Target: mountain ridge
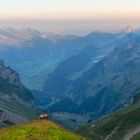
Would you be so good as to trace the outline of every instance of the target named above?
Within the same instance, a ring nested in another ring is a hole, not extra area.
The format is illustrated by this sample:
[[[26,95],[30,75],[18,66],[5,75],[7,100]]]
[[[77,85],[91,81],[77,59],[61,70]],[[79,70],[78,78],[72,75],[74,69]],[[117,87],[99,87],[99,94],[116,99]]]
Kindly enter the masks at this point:
[[[29,121],[31,119],[35,118],[37,115],[37,111],[34,109],[33,104],[33,97],[31,92],[21,83],[19,75],[12,69],[8,66],[6,66],[3,60],[0,60],[0,113],[0,127],[4,127],[9,125],[16,124]]]

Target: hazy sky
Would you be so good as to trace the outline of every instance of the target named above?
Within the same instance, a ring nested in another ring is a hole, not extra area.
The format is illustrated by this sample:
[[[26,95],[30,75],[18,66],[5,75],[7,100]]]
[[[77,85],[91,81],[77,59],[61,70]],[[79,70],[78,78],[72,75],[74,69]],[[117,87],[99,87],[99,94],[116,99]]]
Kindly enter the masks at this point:
[[[140,0],[0,0],[0,20],[1,26],[7,26],[12,25],[12,26],[16,25],[21,26],[31,26],[37,28],[41,28],[43,29],[48,27],[50,31],[52,30],[56,30],[58,31],[67,29],[68,30],[80,30],[81,28],[85,28],[82,30],[91,29],[101,29],[117,27],[130,25],[135,26],[139,26],[140,16]]]

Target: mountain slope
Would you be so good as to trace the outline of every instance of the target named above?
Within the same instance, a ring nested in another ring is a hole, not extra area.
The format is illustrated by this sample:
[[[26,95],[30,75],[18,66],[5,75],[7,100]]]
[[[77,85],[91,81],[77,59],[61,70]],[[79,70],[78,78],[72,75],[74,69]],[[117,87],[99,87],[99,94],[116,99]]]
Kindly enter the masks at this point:
[[[73,91],[73,94],[77,97],[76,99],[81,96],[82,94],[84,98],[82,103],[81,106],[84,113],[90,112],[94,112],[93,117],[97,118],[108,113],[117,109],[118,108],[131,104],[136,91],[140,88],[139,82],[140,62],[140,38],[138,37],[134,37],[130,35],[129,37],[129,41],[126,43],[121,45],[108,55],[108,56],[98,63],[88,71],[80,78],[73,84],[73,88],[71,92]]]
[[[72,90],[70,90],[70,93],[73,93],[74,99],[81,101],[82,101],[81,108],[83,112],[83,113],[92,112],[93,112],[93,117],[97,118],[122,106],[127,106],[125,105],[131,104],[131,101],[133,98],[135,91],[139,89],[140,88],[139,83],[140,61],[140,39],[139,37],[133,38],[130,34],[129,39],[128,43],[122,44],[112,52],[106,57],[94,66],[81,77],[74,82]]]
[[[95,33],[97,32],[90,34],[85,37],[84,36],[82,41],[84,40],[88,40],[91,45],[85,46],[80,52],[70,56],[59,64],[58,65],[51,73],[46,76],[46,81],[45,79],[43,91],[46,95],[46,96],[54,99],[59,97],[60,95],[60,99],[64,95],[66,90],[70,88],[71,84],[77,79],[82,76],[83,73],[88,70],[92,67],[98,62],[102,59],[111,51],[112,51],[116,44],[109,44],[109,43],[114,41],[115,39],[113,40],[114,36],[111,37],[111,34],[99,33]],[[107,42],[106,43],[102,43],[106,40],[107,38]],[[109,42],[109,38],[111,39]],[[106,45],[106,44],[108,44],[110,45]],[[76,46],[79,47],[79,46],[80,45]],[[83,47],[81,46],[80,46],[81,48]]]
[[[16,102],[12,102],[14,101],[10,100],[11,101],[7,100],[9,101],[2,99],[0,99],[0,128],[2,127],[6,127],[10,125],[22,123],[25,122],[29,122],[27,121],[32,120],[36,118],[37,118],[38,114],[37,116],[37,111],[32,107],[26,106]]]
[[[9,124],[15,124],[27,121],[36,117],[37,114],[34,108],[33,107],[33,98],[32,94],[21,82],[18,74],[13,70],[9,67],[5,65],[3,60],[0,60],[0,113],[0,127],[3,127],[8,125]]]
[[[24,86],[21,82],[20,79],[19,75],[12,69],[8,66],[5,65],[3,60],[0,60],[0,95],[1,99],[5,97],[6,95],[10,98],[16,100],[16,101],[21,103],[25,105],[27,100],[27,104],[32,104],[33,101],[33,97],[31,92],[26,88]]]
[[[140,89],[140,84],[139,86],[140,80],[139,76],[140,70],[140,37],[133,34],[129,34],[120,40],[116,44],[116,48],[112,51],[105,57],[95,64],[80,76],[72,81],[69,78],[73,71],[75,72],[77,69],[76,67],[80,65],[84,67],[80,67],[81,70],[85,68],[84,61],[80,62],[80,64],[73,64],[77,60],[71,58],[64,62],[60,64],[48,78],[46,81],[46,85],[45,89],[47,97],[52,97],[52,102],[50,98],[49,99],[50,102],[48,110],[54,113],[56,112],[63,113],[67,112],[67,108],[63,105],[70,101],[69,109],[70,109],[68,113],[75,113],[81,116],[88,116],[89,119],[97,119],[107,114],[115,111],[120,108],[122,108],[131,104],[135,95],[136,91]],[[73,106],[71,111],[70,106]],[[76,117],[77,121],[79,120],[78,117]],[[72,59],[73,61],[68,62]],[[85,55],[88,58],[87,54]],[[56,107],[59,106],[59,108]]]
[[[102,56],[103,54],[100,49],[98,49],[94,46],[89,46],[85,48],[81,51],[81,52],[75,55],[73,55],[58,65],[58,66],[52,73],[48,75],[48,77],[45,82],[43,91],[47,93],[50,93],[50,96],[62,96],[66,89],[73,81],[79,77],[87,70],[96,63],[92,62],[96,59],[97,61],[97,57]],[[56,95],[52,95],[52,93],[54,94]],[[60,93],[62,94],[57,94]],[[47,95],[48,97],[48,94]]]
[[[25,29],[4,28],[0,29],[0,37],[3,38],[0,42],[0,54],[1,58],[5,60],[5,62],[13,68],[20,74],[22,78],[22,82],[30,89],[35,89],[42,90],[42,88],[44,81],[49,73],[61,62],[72,55],[79,53],[83,48],[90,45],[94,45],[98,47],[100,50],[104,46],[111,43],[112,42],[118,38],[118,36],[114,34],[95,32],[85,36],[60,36],[57,38],[54,34],[54,39],[51,39],[47,33],[46,33],[31,29]]]
[[[20,139],[29,140],[33,139],[46,140],[86,140],[86,138],[82,137],[81,137],[66,130],[62,128],[54,123],[50,121],[34,121],[27,124],[22,124],[24,125],[17,126],[2,130],[0,130],[0,139],[3,140],[10,140],[8,139],[15,140],[22,140]]]
[[[90,123],[78,129],[77,132],[78,133],[82,135],[90,137],[94,140],[123,140],[123,139],[125,140],[130,138],[134,136],[135,134],[140,132],[140,103],[138,103],[136,104],[130,105],[130,106],[120,111],[108,116],[101,119],[92,123]],[[130,139],[133,140],[133,139],[134,138]]]

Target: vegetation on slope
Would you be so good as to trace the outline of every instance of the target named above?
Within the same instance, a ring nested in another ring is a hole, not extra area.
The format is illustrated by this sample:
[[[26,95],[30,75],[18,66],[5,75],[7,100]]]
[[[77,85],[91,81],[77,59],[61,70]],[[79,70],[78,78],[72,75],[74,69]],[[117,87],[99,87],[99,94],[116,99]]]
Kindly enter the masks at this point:
[[[3,60],[0,60],[0,127],[5,127],[13,124],[17,124],[21,123],[26,122],[35,118],[36,118],[37,114],[37,112],[33,106],[33,98],[32,94],[21,82],[18,73],[5,64]]]
[[[30,119],[34,119],[37,118],[38,114],[38,112],[32,107],[25,106],[16,102],[8,101],[1,99],[0,100],[0,104],[1,108],[15,114],[19,114],[26,117]]]
[[[0,78],[0,95],[5,94],[9,95],[7,96],[13,96],[11,95],[15,94],[19,97],[26,101],[30,101],[29,102],[33,100],[33,97],[31,92],[21,84],[20,86],[14,85],[15,84],[10,84],[9,81],[4,79]]]
[[[28,107],[13,101],[11,101],[0,99],[0,109],[2,112],[3,110],[6,116],[5,120],[1,121],[0,122],[0,128],[3,127],[8,127],[6,126],[12,125],[18,123],[24,122],[35,119],[37,118],[38,114],[37,110],[36,110],[32,107]]]
[[[118,112],[104,118],[93,123],[91,123],[85,126],[83,126],[77,131],[79,135],[80,134],[93,138],[95,140],[103,140],[108,137],[110,137],[110,140],[122,140],[124,136],[124,135],[128,133],[128,130],[130,130],[134,128],[139,126],[140,124],[140,103],[138,103],[130,106],[126,109],[124,109]],[[137,140],[137,138],[133,139],[135,140],[135,139]]]
[[[15,126],[8,128],[0,130],[0,139],[3,140],[36,140],[86,140],[86,138],[84,138],[70,132],[50,121],[42,120],[37,120],[39,121],[34,121],[30,123],[24,124],[23,125]]]
[[[140,133],[139,133],[135,135],[134,135],[132,139],[130,140],[140,140]]]

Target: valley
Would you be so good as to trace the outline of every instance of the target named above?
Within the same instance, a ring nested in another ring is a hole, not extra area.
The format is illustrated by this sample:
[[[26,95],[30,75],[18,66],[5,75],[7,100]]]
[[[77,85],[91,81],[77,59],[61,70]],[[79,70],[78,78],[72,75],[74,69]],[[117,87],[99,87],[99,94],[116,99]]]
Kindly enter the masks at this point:
[[[0,140],[140,140],[140,0],[48,0],[0,0]]]
[[[83,36],[64,36],[46,33],[32,29],[25,29],[19,30],[10,28],[0,29],[0,33],[5,39],[0,41],[0,115],[0,128],[9,127],[4,130],[0,130],[0,133],[3,133],[2,137],[9,139],[12,135],[14,129],[15,131],[15,137],[13,134],[13,140],[18,139],[30,139],[34,138],[38,139],[38,135],[42,135],[45,140],[46,134],[49,140],[51,137],[43,132],[41,132],[42,126],[46,130],[56,129],[51,133],[59,134],[53,137],[62,139],[62,133],[66,133],[63,139],[70,139],[81,140],[86,138],[96,140],[125,140],[130,139],[134,140],[139,138],[139,111],[140,105],[139,101],[140,97],[140,80],[139,76],[140,72],[140,36],[134,32],[127,33],[125,32],[115,33],[93,32]],[[44,121],[38,120],[39,114],[47,112],[49,115],[49,121]],[[17,136],[23,128],[25,130],[22,136],[18,138]],[[78,135],[83,135],[83,137],[78,136],[67,130],[75,132],[76,131]],[[20,126],[10,126],[15,124]],[[62,126],[68,130],[61,128]],[[38,132],[36,136],[34,134]],[[23,123],[23,125],[18,125]]]

